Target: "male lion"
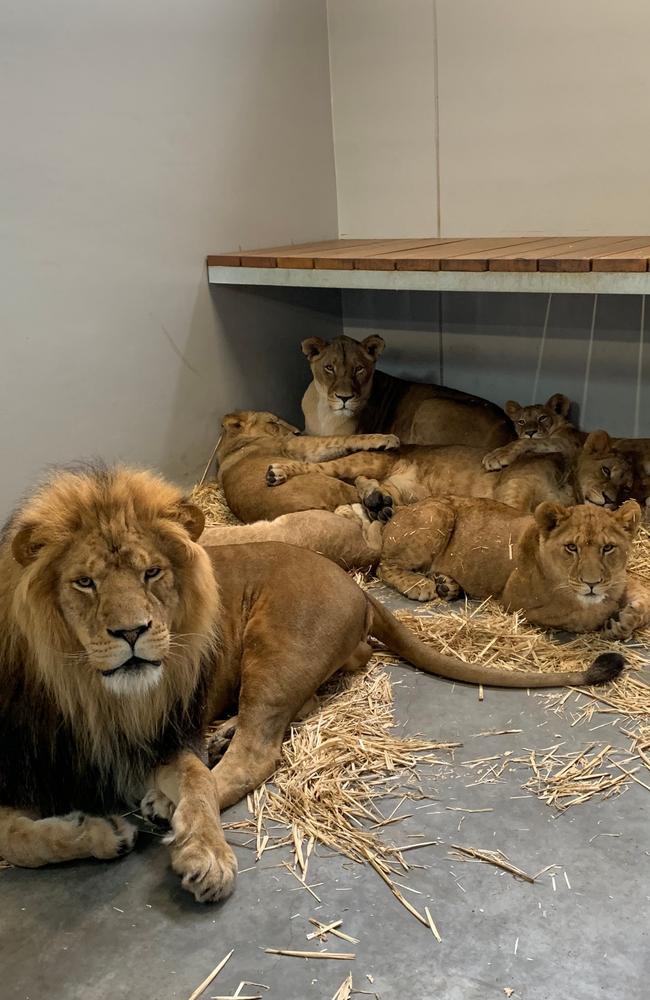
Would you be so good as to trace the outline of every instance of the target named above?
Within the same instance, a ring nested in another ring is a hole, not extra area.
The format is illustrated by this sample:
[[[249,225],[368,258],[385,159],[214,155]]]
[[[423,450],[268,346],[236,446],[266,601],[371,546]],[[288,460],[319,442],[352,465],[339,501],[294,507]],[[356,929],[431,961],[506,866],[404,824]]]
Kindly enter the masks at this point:
[[[0,542],[0,855],[17,865],[31,867],[84,857],[113,858],[132,848],[137,831],[120,814],[138,804],[145,815],[169,819],[172,866],[198,901],[213,901],[232,891],[237,864],[221,828],[219,812],[244,796],[273,773],[287,726],[320,685],[339,669],[357,670],[370,660],[370,635],[423,670],[463,681],[513,687],[590,683],[617,675],[623,661],[607,657],[585,672],[514,672],[471,664],[441,654],[419,640],[334,563],[306,549],[273,542],[205,548],[196,543],[204,527],[203,514],[174,487],[147,471],[84,468],[55,474],[10,520]],[[203,761],[203,729],[235,702],[239,708],[234,738],[212,773]]]
[[[359,342],[347,336],[337,337],[330,343],[316,336],[302,341],[302,350],[310,362],[313,378],[303,397],[302,405],[307,435],[375,433],[394,433],[406,444],[448,445],[453,444],[483,447],[483,451],[513,440],[512,425],[500,407],[486,400],[448,387],[407,382],[375,369],[376,363],[386,344],[380,336],[372,335]]]
[[[612,453],[608,437],[604,432],[593,432],[573,459],[560,454],[526,456],[496,475],[485,471],[482,466],[482,449],[457,446],[440,447],[404,446],[387,453],[359,453],[324,463],[281,462],[272,464],[267,471],[266,480],[269,485],[291,481],[293,476],[311,474],[336,476],[354,484],[370,517],[385,521],[391,517],[395,505],[410,504],[431,496],[452,494],[496,499],[522,510],[532,511],[542,500],[554,500],[561,503],[588,502],[598,505],[615,506],[632,481],[629,465],[622,456]]]
[[[542,502],[531,516],[492,500],[448,496],[432,499],[398,511],[385,532],[378,576],[408,598],[424,601],[437,596],[450,601],[464,593],[473,598],[495,597],[509,610],[521,610],[531,623],[578,632],[601,629],[612,638],[625,638],[650,619],[650,592],[626,574],[628,555],[640,517],[640,508],[634,500],[627,501],[615,513],[596,507],[583,505],[566,508],[552,502]]]
[[[229,507],[240,520],[248,523],[275,518],[284,514],[315,509],[335,511],[337,507],[356,503],[359,498],[355,489],[327,475],[299,478],[281,489],[271,491],[264,488],[264,476],[270,463],[289,458],[304,461],[322,461],[362,450],[395,448],[400,444],[397,436],[376,434],[321,438],[302,436],[297,428],[269,412],[238,411],[225,415],[222,421],[222,434],[217,447],[218,475]]]

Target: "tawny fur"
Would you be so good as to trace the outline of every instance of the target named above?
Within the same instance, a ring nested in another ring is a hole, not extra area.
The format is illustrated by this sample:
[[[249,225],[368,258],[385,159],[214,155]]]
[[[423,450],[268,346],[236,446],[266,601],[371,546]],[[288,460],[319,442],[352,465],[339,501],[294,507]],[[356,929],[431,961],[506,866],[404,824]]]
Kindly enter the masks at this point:
[[[524,456],[500,473],[486,472],[481,465],[482,450],[454,446],[438,448],[406,445],[385,454],[354,454],[344,458],[316,464],[281,462],[272,464],[267,472],[267,483],[294,481],[291,477],[309,474],[336,476],[355,485],[371,517],[387,520],[395,506],[413,503],[431,496],[451,494],[495,499],[522,510],[531,511],[543,500],[553,500],[565,504],[587,501],[597,505],[614,505],[621,500],[631,481],[629,465],[624,458],[609,449],[609,440],[604,441],[596,431],[573,459],[558,455]]]
[[[205,545],[241,544],[262,541],[279,541],[309,549],[325,556],[346,569],[375,567],[381,552],[381,527],[378,522],[370,522],[359,504],[337,508],[336,512],[320,510],[310,510],[282,515],[272,521],[260,521],[247,525],[211,526],[205,528],[200,542]]]
[[[489,500],[450,496],[431,499],[398,511],[384,532],[382,556],[378,572],[381,579],[411,599],[428,600],[438,595],[450,601],[463,594],[480,600],[492,595],[509,610],[521,610],[530,622],[580,632],[602,629],[611,637],[625,638],[648,621],[650,614],[650,593],[626,573],[628,556],[641,513],[637,503],[628,500],[616,513],[586,505],[565,508],[549,502],[541,504],[532,516],[523,514],[505,505]]]
[[[313,378],[304,395],[302,403],[306,433],[312,435],[375,433],[395,433],[404,444],[448,445],[455,444],[482,447],[484,451],[512,440],[514,436],[510,421],[499,407],[489,401],[447,387],[407,382],[377,370],[375,366],[386,344],[380,336],[371,335],[360,342],[346,336],[337,337],[331,343],[314,336],[303,341],[302,349],[310,364]]]
[[[513,672],[464,662],[425,645],[330,560],[306,549],[275,542],[204,547],[196,543],[204,527],[203,514],[176,489],[150,473],[118,468],[62,472],[41,488],[10,521],[0,545],[0,855],[19,865],[34,866],[81,857],[114,858],[132,847],[136,830],[118,815],[138,801],[145,816],[169,820],[171,865],[197,900],[212,902],[233,889],[237,864],[220,825],[219,810],[233,804],[273,773],[287,726],[323,682],[339,669],[360,669],[371,656],[371,635],[421,669],[460,681],[518,687],[585,683],[590,672]],[[203,762],[202,729],[232,706],[239,719],[232,742],[212,773]]]
[[[304,461],[321,461],[365,449],[396,448],[400,441],[393,435],[372,435],[320,438],[301,436],[296,428],[269,412],[239,411],[223,417],[222,434],[217,450],[219,477],[229,507],[238,518],[247,523],[273,519],[284,514],[315,509],[334,511],[337,507],[357,502],[358,498],[354,488],[325,475],[312,478],[302,477],[278,490],[266,489],[264,477],[269,464],[276,460],[297,459]]]

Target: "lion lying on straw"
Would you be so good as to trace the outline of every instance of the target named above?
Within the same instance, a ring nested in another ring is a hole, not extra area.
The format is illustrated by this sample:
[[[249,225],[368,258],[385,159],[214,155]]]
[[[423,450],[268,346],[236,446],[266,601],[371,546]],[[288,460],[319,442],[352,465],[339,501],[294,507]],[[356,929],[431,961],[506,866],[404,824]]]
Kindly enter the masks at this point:
[[[119,814],[139,803],[144,816],[169,820],[172,866],[196,900],[212,902],[233,889],[237,863],[221,829],[219,812],[247,794],[273,773],[287,727],[318,687],[338,670],[357,670],[369,661],[371,635],[421,669],[462,681],[520,687],[592,683],[617,676],[623,659],[601,655],[587,672],[517,672],[473,665],[440,653],[421,641],[332,562],[308,550],[273,542],[206,548],[196,543],[204,527],[203,513],[172,486],[151,473],[126,469],[85,468],[57,473],[21,507],[5,529],[0,546],[0,855],[17,865],[32,867],[85,857],[112,858],[132,849],[137,830]],[[204,727],[234,703],[240,704],[234,738],[212,773],[204,762]]]
[[[509,610],[521,610],[529,622],[579,633],[601,629],[611,638],[626,638],[650,620],[650,590],[626,573],[629,554],[641,515],[639,505],[631,499],[614,512],[590,505],[566,507],[550,502],[541,503],[532,516],[492,500],[449,496],[429,500],[399,509],[385,530],[378,574],[382,580],[413,600],[429,600],[437,596],[450,601],[464,593],[479,600],[493,595]]]

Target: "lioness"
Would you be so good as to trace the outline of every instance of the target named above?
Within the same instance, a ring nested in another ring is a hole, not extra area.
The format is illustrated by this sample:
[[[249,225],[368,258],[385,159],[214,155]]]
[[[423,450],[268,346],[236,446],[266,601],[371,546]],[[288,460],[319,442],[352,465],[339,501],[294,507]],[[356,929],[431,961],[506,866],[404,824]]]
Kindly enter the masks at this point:
[[[531,623],[578,632],[601,629],[612,638],[625,638],[650,620],[650,592],[625,573],[629,552],[641,513],[636,501],[626,501],[615,513],[586,504],[567,508],[550,502],[540,504],[533,515],[525,515],[493,500],[448,496],[431,499],[398,511],[385,532],[378,576],[405,596],[422,601],[438,596],[450,601],[464,593],[473,598],[495,597],[509,610],[521,610]]]
[[[275,518],[283,514],[314,509],[334,511],[337,507],[358,502],[356,489],[326,475],[299,478],[275,492],[264,488],[264,475],[271,462],[288,458],[310,461],[322,461],[366,449],[396,448],[400,443],[395,435],[365,435],[319,438],[301,436],[297,428],[269,412],[239,411],[225,415],[222,421],[222,433],[217,449],[218,475],[229,507],[241,521],[248,523]]]
[[[481,464],[482,450],[455,446],[436,448],[421,446],[404,446],[388,453],[357,453],[338,460],[314,464],[295,462],[271,464],[265,478],[270,486],[310,473],[334,475],[354,484],[371,518],[387,521],[391,516],[395,505],[409,504],[430,496],[452,494],[496,499],[522,510],[532,511],[541,501],[551,499],[564,504],[584,502],[605,506],[615,506],[631,483],[631,472],[625,458],[610,451],[609,439],[604,432],[593,432],[573,460],[557,454],[545,456],[526,456],[498,474],[485,472]]]
[[[406,444],[450,445],[454,444],[492,448],[514,439],[512,425],[500,407],[486,400],[448,387],[408,382],[374,369],[386,344],[380,336],[372,335],[359,342],[347,336],[337,337],[330,343],[316,336],[302,341],[302,351],[310,362],[313,378],[303,397],[302,405],[307,435],[336,435],[366,433],[394,433]]]
[[[233,890],[236,860],[224,837],[218,812],[241,799],[273,772],[288,725],[321,684],[337,670],[358,670],[371,658],[370,635],[425,671],[468,682],[518,687],[590,683],[615,677],[623,667],[622,657],[602,656],[586,671],[547,674],[510,671],[470,664],[440,653],[420,641],[334,563],[306,549],[274,542],[203,548],[197,541],[204,527],[203,514],[174,487],[149,472],[126,469],[85,468],[58,473],[29,499],[7,524],[0,545],[0,855],[17,865],[31,867],[84,857],[113,858],[132,848],[137,829],[121,815],[139,803],[144,816],[169,819],[172,867],[198,901],[213,901]],[[204,726],[238,701],[236,735],[212,773],[204,762]]]

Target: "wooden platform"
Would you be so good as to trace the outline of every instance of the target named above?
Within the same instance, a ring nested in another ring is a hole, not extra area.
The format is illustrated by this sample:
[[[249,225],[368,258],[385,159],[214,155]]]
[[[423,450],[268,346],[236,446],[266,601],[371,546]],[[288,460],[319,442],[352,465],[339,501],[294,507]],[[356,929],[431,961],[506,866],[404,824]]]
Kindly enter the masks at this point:
[[[437,271],[582,273],[587,272],[614,273],[647,272],[650,259],[650,237],[549,237],[514,237],[438,239],[356,240],[349,239],[235,252],[208,256],[208,266],[336,270]]]
[[[514,292],[561,293],[650,294],[650,236],[566,237],[534,237],[452,238],[426,238],[371,240],[344,239],[216,254],[207,258],[209,281],[215,284],[353,289]]]

